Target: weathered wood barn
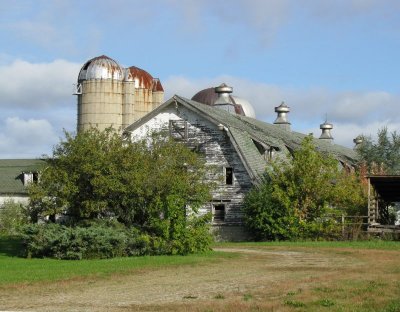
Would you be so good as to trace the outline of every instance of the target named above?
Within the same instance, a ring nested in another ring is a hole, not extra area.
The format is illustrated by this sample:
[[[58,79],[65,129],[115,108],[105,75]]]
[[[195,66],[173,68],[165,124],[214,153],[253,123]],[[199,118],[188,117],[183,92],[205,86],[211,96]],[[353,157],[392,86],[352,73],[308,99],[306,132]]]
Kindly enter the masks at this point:
[[[253,185],[257,183],[271,160],[278,157],[285,157],[292,151],[297,149],[306,135],[290,130],[290,124],[287,120],[286,114],[290,109],[284,104],[274,109],[279,114],[274,124],[270,124],[244,115],[244,111],[249,111],[248,107],[239,104],[222,91],[218,99],[211,105],[204,104],[175,95],[169,100],[125,129],[123,134],[133,140],[146,138],[153,132],[166,132],[192,149],[205,155],[206,163],[219,171],[222,178],[218,180],[218,186],[214,189],[212,201],[202,208],[201,213],[211,212],[213,217],[213,229],[219,239],[238,240],[245,239],[247,235],[243,226],[242,202],[245,195]],[[332,125],[327,122],[320,126],[323,131],[320,139],[315,139],[315,144],[320,151],[330,153],[344,166],[353,166],[356,156],[353,150],[333,144],[330,132]],[[225,85],[220,85],[219,89],[230,88]]]

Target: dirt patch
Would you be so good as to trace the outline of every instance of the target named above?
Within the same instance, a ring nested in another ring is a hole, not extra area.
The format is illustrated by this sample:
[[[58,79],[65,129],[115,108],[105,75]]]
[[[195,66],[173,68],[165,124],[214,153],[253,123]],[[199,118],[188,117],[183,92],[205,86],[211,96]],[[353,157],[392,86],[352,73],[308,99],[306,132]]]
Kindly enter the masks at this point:
[[[134,311],[173,310],[189,311],[196,310],[203,311],[207,310],[226,311],[230,307],[240,311],[245,311],[255,306],[268,309],[290,310],[286,297],[291,294],[304,294],[321,284],[329,290],[332,283],[351,278],[365,279],[369,268],[374,267],[376,274],[390,274],[395,280],[400,274],[398,262],[399,252],[339,250],[332,251],[312,249],[290,249],[263,247],[217,248],[220,251],[240,253],[238,258],[222,258],[217,262],[206,263],[137,271],[127,275],[115,275],[108,278],[97,279],[93,278],[75,281],[50,283],[3,290],[0,297],[0,310],[47,311]],[[373,259],[379,259],[386,265],[378,267]],[[375,278],[373,273],[367,278]]]

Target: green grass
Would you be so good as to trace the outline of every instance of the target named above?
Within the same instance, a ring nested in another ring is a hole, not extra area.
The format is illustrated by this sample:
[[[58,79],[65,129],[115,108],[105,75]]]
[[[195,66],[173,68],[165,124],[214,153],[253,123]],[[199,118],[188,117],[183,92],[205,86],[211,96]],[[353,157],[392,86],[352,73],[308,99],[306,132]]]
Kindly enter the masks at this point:
[[[117,274],[130,273],[142,269],[153,269],[167,266],[182,265],[192,265],[215,261],[222,258],[228,258],[239,256],[233,253],[213,252],[184,256],[153,256],[122,258],[95,260],[82,260],[78,261],[46,259],[26,259],[18,257],[21,247],[19,240],[14,238],[0,236],[0,286],[4,286],[12,284],[27,284],[46,281],[52,281],[65,280],[77,278],[88,278],[92,277],[101,278],[105,278],[113,274]],[[372,241],[338,242],[269,242],[223,243],[216,244],[215,247],[222,246],[226,247],[233,246],[248,246],[295,247],[320,248],[348,248],[371,249],[400,250],[400,242],[376,240]]]
[[[12,284],[29,284],[37,282],[65,280],[77,278],[88,277],[105,278],[114,274],[121,274],[131,272],[142,269],[153,269],[167,266],[200,264],[206,262],[215,261],[218,259],[235,257],[235,255],[221,252],[210,252],[199,254],[183,256],[155,256],[131,257],[95,260],[66,260],[44,259],[27,259],[18,257],[20,249],[20,242],[14,238],[0,237],[0,287]]]
[[[226,247],[233,246],[237,247],[241,246],[254,247],[260,246],[283,247],[296,247],[319,248],[344,248],[367,249],[390,250],[400,250],[400,241],[369,240],[371,241],[297,241],[293,242],[289,241],[258,242],[247,242],[233,243],[229,242],[225,243],[216,243],[213,247]]]

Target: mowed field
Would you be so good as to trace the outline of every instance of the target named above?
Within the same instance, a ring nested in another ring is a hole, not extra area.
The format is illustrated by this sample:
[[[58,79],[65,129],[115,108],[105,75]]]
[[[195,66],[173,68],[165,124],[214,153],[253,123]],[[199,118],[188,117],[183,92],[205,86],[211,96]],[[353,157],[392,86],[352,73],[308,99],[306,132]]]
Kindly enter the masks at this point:
[[[215,245],[214,252],[201,255],[161,257],[129,258],[83,261],[61,261],[45,259],[23,259],[14,257],[14,252],[2,241],[0,253],[0,310],[17,311],[388,311],[400,311],[400,242],[373,242],[339,243],[318,242],[312,243],[248,243]]]

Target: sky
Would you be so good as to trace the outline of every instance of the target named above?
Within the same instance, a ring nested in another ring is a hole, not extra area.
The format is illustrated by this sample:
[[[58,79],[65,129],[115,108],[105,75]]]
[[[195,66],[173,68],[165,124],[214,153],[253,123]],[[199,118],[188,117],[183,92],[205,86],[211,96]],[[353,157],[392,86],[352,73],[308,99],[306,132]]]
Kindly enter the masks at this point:
[[[64,137],[64,131],[76,132],[76,97],[72,93],[81,67],[87,60],[100,55],[108,55],[124,67],[134,66],[142,68],[161,80],[165,91],[165,101],[176,94],[189,98],[202,89],[216,86],[224,82],[233,87],[233,94],[249,101],[255,109],[257,119],[272,123],[276,117],[274,110],[283,100],[290,108],[289,118],[293,130],[320,137],[319,125],[327,119],[334,126],[332,133],[336,143],[352,148],[354,138],[360,134],[375,136],[378,130],[387,127],[390,132],[400,132],[400,95],[399,84],[400,62],[400,0],[185,0],[154,0],[150,1],[128,0],[52,0],[0,0],[0,158],[37,158],[43,155],[51,155],[53,147]]]

